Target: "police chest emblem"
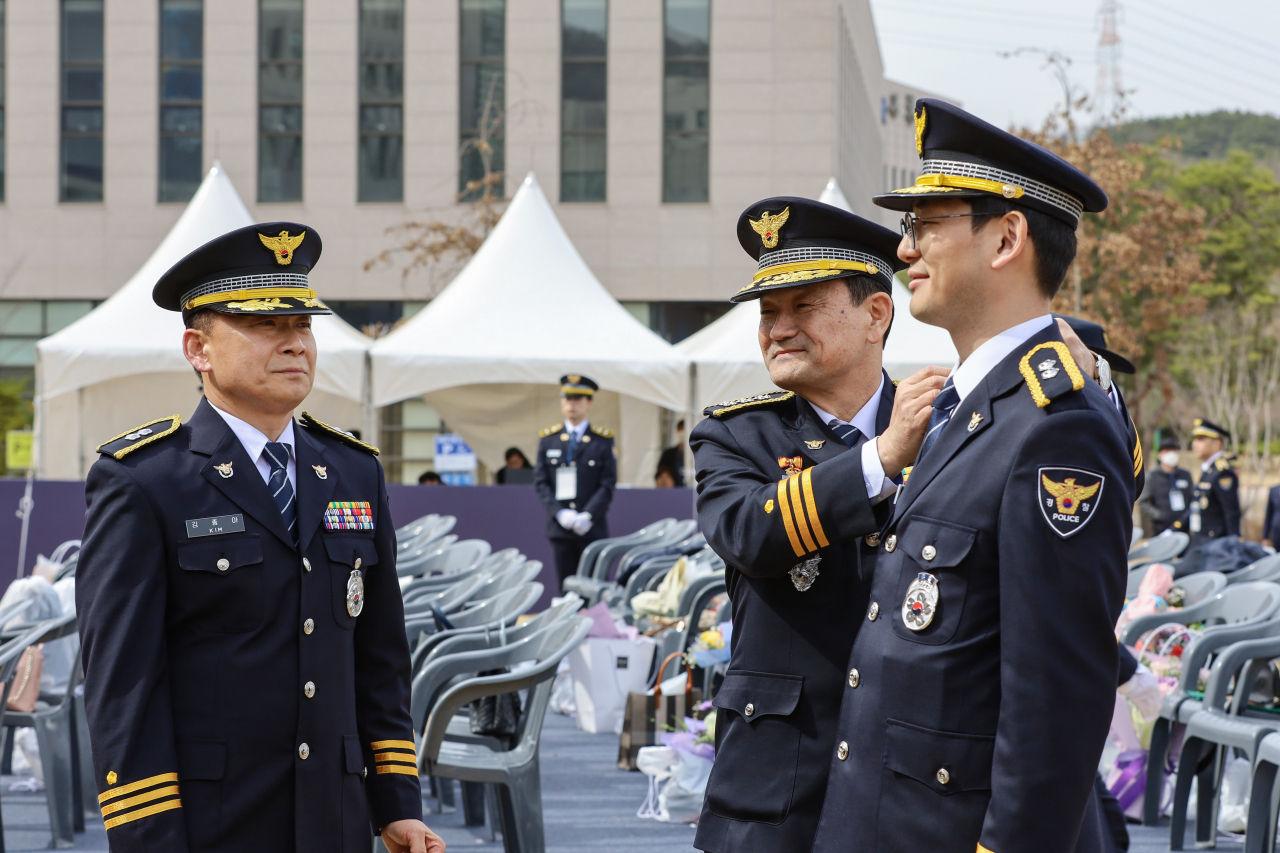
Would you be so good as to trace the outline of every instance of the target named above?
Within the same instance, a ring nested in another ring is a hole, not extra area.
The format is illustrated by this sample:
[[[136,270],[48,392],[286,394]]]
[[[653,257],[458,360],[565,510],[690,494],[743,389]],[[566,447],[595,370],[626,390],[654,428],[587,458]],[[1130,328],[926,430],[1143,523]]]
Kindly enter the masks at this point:
[[[902,619],[907,628],[913,631],[922,631],[931,623],[937,611],[939,597],[938,588],[938,579],[931,574],[921,572],[909,587],[902,608]]]
[[[818,566],[822,559],[820,555],[816,555],[794,566],[789,573],[795,588],[801,592],[807,591],[812,585],[819,575]]]
[[[809,449],[816,450],[820,449],[826,442],[826,440],[807,440],[804,442]]]
[[[220,464],[216,464],[212,467],[219,472],[222,478],[231,478],[233,475],[233,462],[227,462]]]
[[[1038,497],[1042,514],[1049,526],[1063,539],[1081,531],[1091,518],[1102,495],[1105,479],[1104,475],[1081,469],[1058,467],[1045,467],[1038,470]]]
[[[353,569],[347,582],[346,597],[347,611],[351,617],[358,617],[362,611],[364,600],[364,586],[361,572]]]

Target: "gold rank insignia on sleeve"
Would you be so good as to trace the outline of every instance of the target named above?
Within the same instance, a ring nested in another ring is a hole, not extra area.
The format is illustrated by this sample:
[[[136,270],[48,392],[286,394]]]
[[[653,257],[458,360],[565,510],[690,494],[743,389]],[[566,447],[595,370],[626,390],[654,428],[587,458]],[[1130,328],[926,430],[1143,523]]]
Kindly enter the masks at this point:
[[[179,794],[179,777],[175,771],[149,777],[139,781],[112,788],[99,795],[100,810],[107,830],[166,811],[182,808],[182,802],[177,798]],[[107,775],[108,785],[116,775],[113,771]]]
[[[818,516],[812,480],[812,469],[805,469],[797,475],[784,477],[777,485],[777,504],[788,539],[797,557],[802,557],[830,544]]]
[[[370,746],[374,753],[377,774],[400,774],[418,776],[416,751],[416,747],[413,741],[401,740],[388,740],[372,742]]]

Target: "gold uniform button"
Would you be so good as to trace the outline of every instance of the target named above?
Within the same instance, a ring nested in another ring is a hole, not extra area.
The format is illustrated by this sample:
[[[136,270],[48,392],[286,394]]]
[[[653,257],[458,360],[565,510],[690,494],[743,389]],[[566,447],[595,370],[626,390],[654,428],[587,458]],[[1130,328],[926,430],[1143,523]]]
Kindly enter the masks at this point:
[[[847,759],[849,752],[848,742],[842,741],[838,745],[837,752],[837,756],[839,760],[843,761]]]
[[[872,602],[869,609],[868,614],[869,621],[877,621],[880,609],[880,608],[877,602]]]
[[[744,714],[746,717],[750,717],[755,713],[755,708],[753,703],[748,703],[744,709]]]
[[[224,558],[218,560],[216,565],[219,571],[223,571],[224,572],[228,570],[230,566],[230,564],[228,560]]]
[[[874,548],[879,546],[880,542],[880,536],[878,532],[870,534],[865,537],[865,541],[867,545]]]
[[[310,572],[312,568],[308,558],[304,557],[302,561],[304,569],[308,572]]]
[[[849,686],[856,689],[860,683],[860,673],[856,668],[852,668],[849,672],[848,679]]]
[[[884,545],[886,552],[891,553],[896,549],[897,539],[896,535],[890,535],[885,541]]]
[[[315,694],[315,687],[314,682],[309,681],[305,683],[303,692],[306,698],[312,698]]]
[[[353,568],[357,570],[361,568],[362,562],[361,558],[355,557]]]
[[[298,754],[300,759],[305,760],[310,756],[310,749],[308,743],[301,743],[298,748]]]
[[[936,557],[937,553],[936,548],[932,545],[925,545],[922,550],[922,558],[926,561],[931,561]]]
[[[304,634],[309,635],[313,632],[315,625],[314,621],[310,618],[304,620],[303,627]]]
[[[940,768],[936,774],[937,781],[943,785],[947,785],[950,780],[950,776],[949,771],[945,768]]]

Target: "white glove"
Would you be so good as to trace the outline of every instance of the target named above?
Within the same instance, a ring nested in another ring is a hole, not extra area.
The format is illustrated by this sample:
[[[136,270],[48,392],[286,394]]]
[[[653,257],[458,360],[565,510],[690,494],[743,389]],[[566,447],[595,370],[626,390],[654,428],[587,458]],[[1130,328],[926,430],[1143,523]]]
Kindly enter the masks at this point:
[[[1145,721],[1151,722],[1159,715],[1162,698],[1159,682],[1155,675],[1148,670],[1144,672],[1139,669],[1130,680],[1118,688],[1118,693],[1133,703]]]
[[[575,524],[580,514],[570,509],[561,509],[556,514],[555,519],[561,526],[567,530],[573,530]]]
[[[577,517],[573,523],[572,528],[575,533],[581,536],[586,534],[591,528],[593,523],[591,514],[586,512],[577,513]]]

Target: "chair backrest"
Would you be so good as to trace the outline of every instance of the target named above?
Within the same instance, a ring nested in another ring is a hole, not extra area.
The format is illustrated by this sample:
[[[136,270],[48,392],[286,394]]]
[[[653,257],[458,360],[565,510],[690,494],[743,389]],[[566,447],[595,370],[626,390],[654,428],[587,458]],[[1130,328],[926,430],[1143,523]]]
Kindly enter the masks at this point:
[[[456,534],[449,534],[440,538],[397,554],[397,569],[415,566],[430,559],[455,543],[458,538]]]
[[[77,552],[81,546],[81,540],[77,539],[64,541],[57,547],[49,558],[51,562],[60,564],[65,563],[74,548]]]
[[[398,542],[407,538],[418,535],[425,529],[424,526],[432,522],[440,516],[436,513],[431,513],[418,518],[411,522],[394,530]]]
[[[1184,607],[1197,604],[1220,592],[1229,582],[1228,577],[1220,572],[1202,572],[1183,577],[1175,582],[1175,586],[1180,587],[1184,592]]]
[[[1186,533],[1173,530],[1167,530],[1149,539],[1140,541],[1130,549],[1128,557],[1131,565],[1135,565],[1138,561],[1149,562],[1158,562],[1171,560],[1180,555],[1188,546],[1190,538]]]
[[[442,639],[421,657],[414,669],[415,675],[427,663],[443,655],[496,647],[517,641],[544,628],[551,623],[570,618],[580,610],[585,602],[575,594],[570,593],[559,603],[533,616],[523,623],[511,627],[497,626],[473,632],[455,632],[453,636]]]
[[[500,572],[517,562],[526,559],[517,548],[509,547],[491,553],[480,562],[480,568]]]
[[[503,592],[535,580],[541,572],[543,565],[541,561],[534,560],[530,561],[526,560],[506,571],[492,574],[483,584],[474,597],[478,600],[484,600]]]
[[[449,620],[455,629],[470,628],[483,628],[487,626],[496,626],[500,623],[513,624],[517,618],[527,612],[542,594],[543,587],[540,583],[532,582],[502,592],[489,599],[480,602],[470,609],[457,614]]]
[[[1280,554],[1271,554],[1245,567],[1225,575],[1227,585],[1257,581],[1271,581],[1280,578]]]
[[[426,547],[430,549],[420,557],[407,556],[397,561],[397,572],[401,577],[409,575],[430,575],[435,574],[446,575],[477,567],[482,560],[489,555],[490,546],[486,541],[477,539],[457,541],[452,534],[440,540],[440,546],[435,548],[436,542]]]
[[[652,523],[629,535],[598,540],[599,548],[593,549],[589,545],[579,564],[579,574],[603,580],[607,575],[609,566],[625,552],[636,545],[658,539],[677,522],[674,518],[666,518]],[[587,559],[587,550],[594,550],[590,560]]]
[[[405,593],[404,610],[407,619],[416,614],[430,614],[432,603],[447,613],[458,605],[475,598],[479,600],[493,596],[481,596],[477,595],[482,586],[492,577],[491,573],[478,571],[467,575],[457,582],[436,591],[406,588]]]
[[[1210,627],[1185,648],[1180,659],[1182,669],[1178,686],[1183,693],[1197,689],[1201,670],[1209,665],[1210,659],[1235,643],[1269,637],[1280,636],[1280,612],[1267,619]]]
[[[397,552],[403,552],[413,550],[427,545],[442,538],[452,530],[456,523],[456,518],[452,516],[439,516],[427,523],[414,527],[420,532],[416,534],[397,537]]]
[[[1137,618],[1127,625],[1121,635],[1121,642],[1131,646],[1145,632],[1169,623],[1188,625],[1203,621],[1207,627],[1228,624],[1259,622],[1269,619],[1280,610],[1280,585],[1269,582],[1256,582],[1226,586],[1215,594],[1195,604],[1176,611],[1166,611]]]

